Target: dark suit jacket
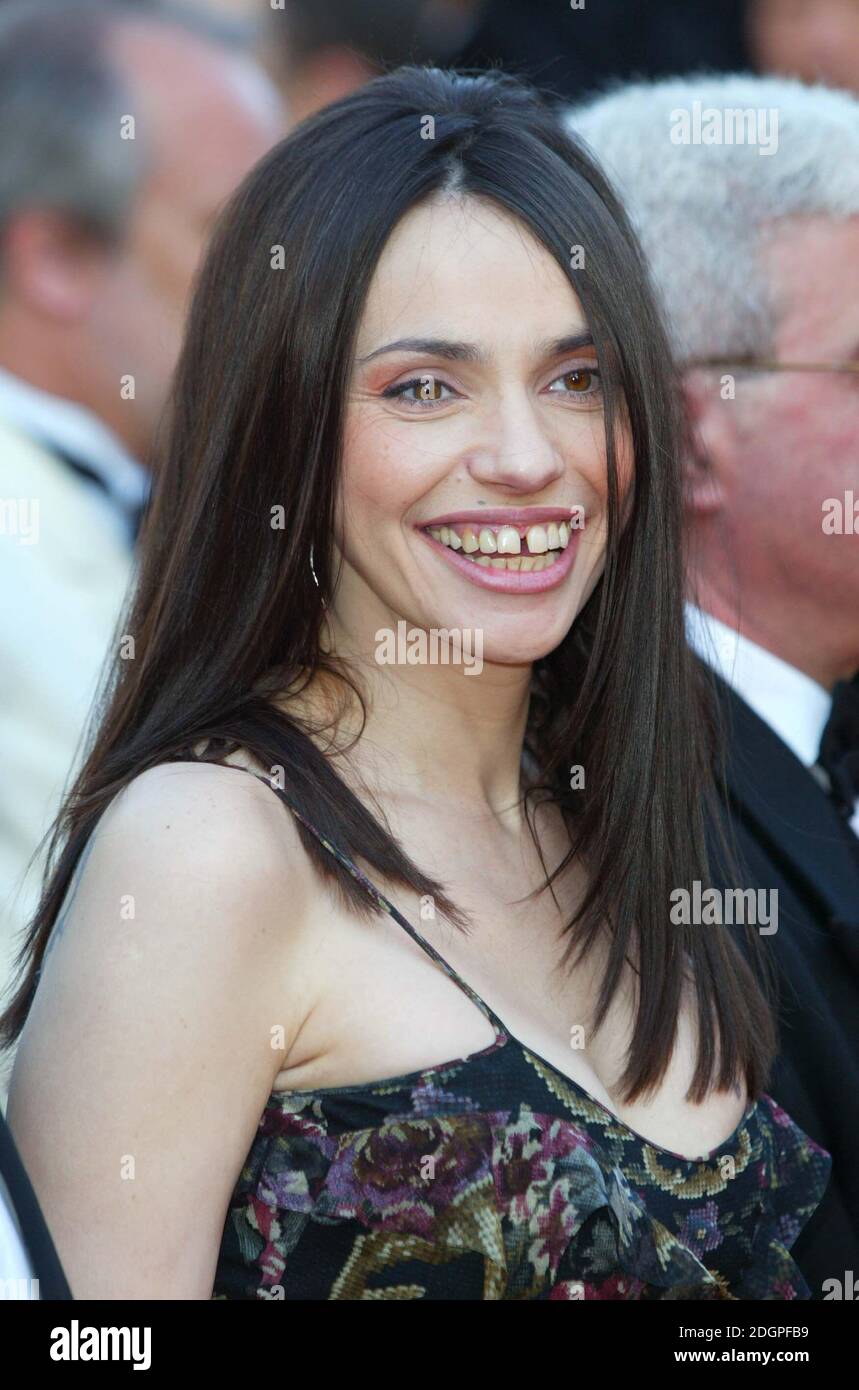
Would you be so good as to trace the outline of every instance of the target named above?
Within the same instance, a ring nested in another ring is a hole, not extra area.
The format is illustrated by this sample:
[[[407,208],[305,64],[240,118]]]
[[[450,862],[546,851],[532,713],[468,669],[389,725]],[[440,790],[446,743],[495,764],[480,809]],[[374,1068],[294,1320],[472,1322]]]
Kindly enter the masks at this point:
[[[832,1175],[823,1201],[791,1249],[815,1298],[822,1298],[824,1279],[844,1279],[847,1270],[859,1273],[859,840],[835,811],[831,800],[808,770],[765,722],[721,680],[715,679],[728,733],[727,788],[732,833],[741,863],[742,888],[778,889],[778,931],[762,938],[777,967],[780,991],[780,1053],[766,1090],[799,1126],[833,1155]]]
[[[55,1248],[32,1187],[5,1119],[0,1112],[0,1202],[9,1202],[22,1236],[22,1242],[29,1257],[34,1277],[39,1280],[39,1294],[42,1300],[69,1300],[72,1296]]]
[[[600,0],[573,12],[567,0],[489,0],[475,31],[451,61],[456,66],[501,65],[567,101],[584,99],[618,80],[666,77],[702,68],[712,72],[733,72],[749,66],[744,0],[699,0],[694,6],[678,4],[677,0]]]

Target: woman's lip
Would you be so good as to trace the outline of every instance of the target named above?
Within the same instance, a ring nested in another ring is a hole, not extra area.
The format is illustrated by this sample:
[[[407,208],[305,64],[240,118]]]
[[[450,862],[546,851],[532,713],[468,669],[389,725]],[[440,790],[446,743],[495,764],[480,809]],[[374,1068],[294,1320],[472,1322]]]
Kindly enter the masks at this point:
[[[454,512],[422,522],[421,526],[425,528],[464,524],[499,526],[507,524],[517,526],[536,524],[553,521],[569,523],[574,512],[581,512],[581,507],[572,506],[567,508],[549,507],[539,507],[516,509],[509,508],[466,510]]]
[[[537,572],[526,572],[494,569],[490,566],[482,566],[464,558],[420,528],[416,528],[419,534],[435,551],[440,552],[450,565],[471,582],[481,587],[499,592],[513,594],[536,594],[555,588],[566,578],[573,566],[581,532],[575,531],[571,533],[568,545],[551,565]]]

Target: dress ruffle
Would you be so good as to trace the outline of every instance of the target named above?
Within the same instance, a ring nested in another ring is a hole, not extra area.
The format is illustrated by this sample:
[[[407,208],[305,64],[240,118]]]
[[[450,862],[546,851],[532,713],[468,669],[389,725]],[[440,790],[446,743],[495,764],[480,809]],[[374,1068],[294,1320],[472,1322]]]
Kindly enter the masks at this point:
[[[788,1249],[823,1195],[832,1161],[768,1097],[754,1108],[731,1142],[705,1160],[688,1160],[640,1142],[639,1161],[623,1170],[594,1135],[573,1119],[519,1105],[518,1111],[392,1114],[381,1124],[332,1136],[325,1131],[323,1099],[299,1103],[291,1109],[267,1112],[245,1192],[232,1208],[233,1231],[262,1297],[281,1284],[292,1253],[323,1226],[330,1245],[336,1229],[342,1257],[324,1296],[330,1299],[404,1299],[449,1296],[494,1300],[712,1300],[808,1298],[810,1293]],[[709,1180],[690,1187],[689,1177],[705,1167]],[[652,1196],[655,1184],[663,1189],[658,1212]],[[642,1185],[635,1178],[643,1173],[659,1176]]]

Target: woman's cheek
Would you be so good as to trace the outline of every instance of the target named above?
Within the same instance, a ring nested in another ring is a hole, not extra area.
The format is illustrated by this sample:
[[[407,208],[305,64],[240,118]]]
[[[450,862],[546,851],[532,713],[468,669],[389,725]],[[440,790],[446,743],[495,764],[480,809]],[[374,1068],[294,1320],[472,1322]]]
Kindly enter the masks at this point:
[[[356,409],[345,430],[342,481],[336,514],[336,540],[347,559],[363,555],[367,563],[371,554],[378,554],[377,537],[383,536],[391,525],[397,525],[423,492],[420,481],[414,474],[414,458],[410,456],[402,425],[388,417],[379,418],[378,411]]]
[[[371,510],[389,503],[397,472],[397,461],[402,458],[400,442],[383,423],[369,418],[369,412],[361,411],[348,423],[344,435],[344,448],[342,478],[342,493],[347,512]]]

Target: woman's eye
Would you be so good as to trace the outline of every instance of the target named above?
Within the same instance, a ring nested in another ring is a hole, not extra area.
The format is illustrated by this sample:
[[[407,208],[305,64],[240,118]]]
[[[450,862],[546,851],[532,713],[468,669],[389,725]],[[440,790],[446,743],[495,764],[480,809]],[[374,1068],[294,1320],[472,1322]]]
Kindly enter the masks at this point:
[[[406,404],[417,407],[430,406],[452,399],[455,394],[445,383],[429,374],[387,388],[382,394],[384,398],[401,400]]]
[[[597,368],[572,368],[550,384],[549,390],[554,394],[563,394],[588,399],[601,395],[601,387],[600,374]]]

